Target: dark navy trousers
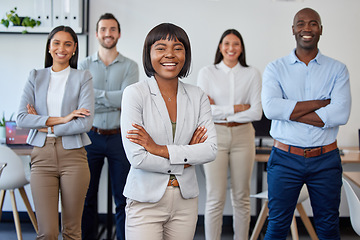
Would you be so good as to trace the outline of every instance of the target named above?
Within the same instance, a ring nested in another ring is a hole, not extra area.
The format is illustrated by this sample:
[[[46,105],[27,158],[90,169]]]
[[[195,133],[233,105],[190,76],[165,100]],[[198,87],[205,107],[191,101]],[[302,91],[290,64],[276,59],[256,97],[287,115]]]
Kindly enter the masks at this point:
[[[269,221],[267,230],[265,240],[279,240],[286,239],[297,202],[298,197],[303,184],[307,185],[314,217],[314,223],[316,232],[320,240],[327,239],[336,240],[340,240],[339,223],[339,210],[342,181],[342,168],[340,156],[338,149],[329,152],[316,157],[308,158],[289,153],[273,147],[268,163],[267,168],[268,193],[269,201],[268,205],[269,209]]]
[[[92,142],[92,144],[86,147],[89,166],[91,175],[89,188],[86,196],[82,220],[82,238],[85,240],[91,240],[96,239],[98,232],[98,192],[100,176],[104,162],[104,158],[106,157],[108,162],[111,181],[111,187],[114,200],[116,207],[115,219],[116,225],[116,232],[117,240],[125,240],[125,213],[126,199],[123,195],[123,191],[126,181],[127,175],[130,169],[130,165],[126,157],[120,134],[103,135],[90,131],[88,134]]]

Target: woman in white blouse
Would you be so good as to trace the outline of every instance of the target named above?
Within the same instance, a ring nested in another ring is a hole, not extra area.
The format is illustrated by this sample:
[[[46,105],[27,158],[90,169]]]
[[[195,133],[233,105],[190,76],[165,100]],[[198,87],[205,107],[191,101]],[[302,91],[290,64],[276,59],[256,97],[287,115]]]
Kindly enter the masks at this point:
[[[250,216],[250,180],[255,157],[255,132],[251,122],[260,120],[262,112],[260,93],[261,93],[261,75],[255,68],[249,67],[246,63],[244,42],[239,32],[233,28],[223,32],[218,46],[214,64],[201,69],[198,76],[198,84],[208,95],[211,105],[212,114],[216,129],[218,141],[218,153],[215,161],[205,164],[204,168],[206,180],[207,197],[205,211],[205,235],[207,240],[220,240],[222,225],[222,215],[226,197],[228,170],[230,167],[231,191],[231,197],[233,209],[233,218],[234,240],[248,240]]]
[[[30,183],[39,227],[39,231],[36,239],[58,239],[59,231],[58,215],[59,193],[61,193],[61,208],[62,230],[63,239],[81,239],[81,220],[85,197],[90,179],[90,174],[84,146],[92,143],[86,133],[92,127],[94,108],[94,98],[91,74],[87,71],[77,70],[78,52],[78,39],[74,31],[70,27],[60,26],[53,29],[48,36],[45,53],[45,68],[31,71],[20,102],[19,112],[17,118],[17,123],[20,127],[31,128],[27,141],[30,145],[34,146],[31,156],[31,178]]]

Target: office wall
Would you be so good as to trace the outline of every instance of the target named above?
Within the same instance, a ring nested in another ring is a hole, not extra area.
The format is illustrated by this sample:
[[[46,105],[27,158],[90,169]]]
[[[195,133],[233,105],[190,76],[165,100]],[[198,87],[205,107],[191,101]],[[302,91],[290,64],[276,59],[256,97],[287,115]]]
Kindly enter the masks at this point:
[[[360,2],[356,0],[313,0],[293,1],[257,0],[194,0],[172,1],[155,0],[149,1],[138,0],[102,1],[90,0],[90,15],[89,52],[93,53],[97,48],[98,44],[95,38],[95,25],[98,18],[103,12],[112,12],[119,19],[122,29],[122,36],[118,44],[119,50],[125,55],[137,61],[141,69],[141,78],[145,78],[142,68],[141,55],[144,38],[150,29],[161,22],[172,22],[184,28],[189,35],[192,45],[193,57],[192,72],[185,82],[196,84],[196,78],[200,68],[213,62],[216,47],[223,31],[229,28],[236,28],[242,33],[246,47],[248,63],[263,72],[267,63],[290,52],[295,46],[295,41],[291,31],[292,20],[295,13],[300,9],[308,6],[318,10],[322,18],[324,29],[319,46],[322,52],[347,64],[350,71],[353,103],[352,112],[348,124],[340,128],[338,140],[340,146],[358,146],[358,136],[357,131],[360,127],[360,113],[355,106],[360,102],[359,87],[360,72],[358,56],[360,48],[359,42],[360,34],[355,23],[360,22],[358,11],[360,7]],[[44,49],[47,35],[0,34],[0,113],[5,110],[7,117],[17,109],[21,92],[29,71],[33,68],[39,68],[43,67]],[[33,1],[14,0],[12,1],[0,0],[0,17],[4,16],[5,12],[14,6],[18,6],[19,13],[23,12],[31,14]],[[85,56],[85,37],[80,35],[80,60]]]
[[[348,124],[340,128],[338,140],[340,146],[358,146],[358,136],[357,131],[360,127],[360,113],[356,108],[360,100],[359,92],[360,88],[360,72],[358,56],[360,52],[360,34],[358,30],[360,1],[356,0],[309,0],[297,1],[251,0],[188,0],[176,1],[154,0],[112,0],[104,1],[90,0],[89,31],[89,53],[97,51],[98,43],[95,37],[95,25],[99,16],[106,12],[112,12],[120,21],[123,34],[117,46],[121,53],[137,61],[140,67],[141,78],[145,78],[142,68],[141,56],[144,38],[150,29],[161,22],[171,22],[184,28],[190,37],[193,55],[192,72],[185,82],[196,84],[196,78],[200,68],[213,62],[215,52],[220,36],[225,29],[236,28],[242,33],[245,43],[248,63],[263,72],[267,63],[275,59],[288,54],[295,46],[295,41],[291,31],[291,27],[294,14],[303,7],[311,7],[317,10],[322,18],[324,29],[319,46],[322,52],[345,63],[350,71],[353,103],[352,112]],[[33,68],[39,68],[43,66],[46,35],[0,34],[0,112],[5,111],[7,116],[16,111],[21,93],[29,72]],[[6,0],[0,0],[0,16],[14,5],[18,6],[19,12],[27,10],[19,2],[25,5],[32,1]],[[204,189],[203,177],[199,168],[199,176],[202,191],[199,199],[201,202],[199,212],[203,213]],[[80,58],[84,58],[85,36],[78,36],[82,41],[80,45]],[[100,211],[105,211],[106,193],[102,192]],[[231,215],[231,211],[227,206],[225,212]],[[253,179],[252,188],[254,184],[254,174]]]
[[[340,128],[338,140],[341,146],[358,146],[358,130],[360,126],[360,113],[355,107],[360,101],[360,97],[358,93],[360,89],[360,72],[358,56],[360,52],[359,38],[360,34],[356,23],[360,22],[360,16],[358,12],[360,5],[359,0],[306,0],[300,1],[248,0],[193,0],[173,1],[153,0],[149,1],[137,0],[129,0],[98,2],[94,0],[90,0],[90,36],[94,36],[95,25],[98,17],[105,12],[111,12],[115,14],[122,26],[122,37],[117,46],[123,54],[135,60],[141,65],[142,47],[145,36],[151,28],[162,22],[172,22],[184,28],[189,35],[192,45],[193,56],[192,73],[185,81],[195,84],[198,72],[201,67],[213,63],[216,48],[220,37],[223,31],[229,28],[236,28],[242,33],[246,47],[248,63],[263,72],[267,63],[277,58],[288,54],[295,46],[295,41],[292,35],[291,27],[294,14],[303,7],[311,7],[317,10],[321,15],[324,29],[319,46],[322,53],[344,62],[350,70],[353,105],[351,116],[348,124]],[[90,53],[97,50],[97,42],[94,37],[90,37]],[[141,77],[146,77],[141,68]]]

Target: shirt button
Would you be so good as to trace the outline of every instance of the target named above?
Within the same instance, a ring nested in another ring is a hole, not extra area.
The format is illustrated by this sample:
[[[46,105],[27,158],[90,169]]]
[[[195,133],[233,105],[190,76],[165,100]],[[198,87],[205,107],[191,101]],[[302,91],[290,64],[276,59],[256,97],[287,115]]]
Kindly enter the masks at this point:
[[[171,173],[171,170],[168,170],[168,173]]]
[[[184,162],[187,162],[188,161],[186,157],[184,160]]]

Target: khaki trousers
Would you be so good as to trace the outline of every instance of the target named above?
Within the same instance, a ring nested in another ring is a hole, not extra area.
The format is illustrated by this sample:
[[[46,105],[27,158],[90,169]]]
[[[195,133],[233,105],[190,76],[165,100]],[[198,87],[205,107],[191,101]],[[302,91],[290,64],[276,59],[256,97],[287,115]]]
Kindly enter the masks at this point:
[[[161,200],[155,203],[144,203],[129,199],[127,199],[126,212],[126,219],[125,232],[127,240],[139,240],[143,239],[150,240],[193,240],[197,223],[198,213],[198,198],[188,199],[182,198],[179,187],[175,187],[169,186]]]
[[[81,240],[81,220],[85,197],[90,179],[90,174],[86,156],[86,152],[84,148],[67,150],[63,148],[61,137],[56,138],[48,137],[43,148],[34,147],[31,156],[31,178],[30,182],[39,229],[38,235],[36,239],[57,240],[59,233],[58,211],[59,201],[59,192],[61,197],[62,236],[64,240],[71,239],[77,239]]]
[[[248,123],[240,126],[230,127],[219,125],[215,125],[218,139],[218,152],[215,161],[204,164],[204,169],[206,180],[206,189],[207,195],[205,209],[205,236],[206,240],[220,240],[222,227],[223,213],[226,197],[228,177],[228,170],[230,170],[230,194],[232,202],[233,212],[233,220],[234,240],[247,240],[249,235],[250,213],[250,183],[255,157],[255,144],[254,140],[255,134],[252,124]]]

